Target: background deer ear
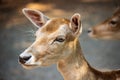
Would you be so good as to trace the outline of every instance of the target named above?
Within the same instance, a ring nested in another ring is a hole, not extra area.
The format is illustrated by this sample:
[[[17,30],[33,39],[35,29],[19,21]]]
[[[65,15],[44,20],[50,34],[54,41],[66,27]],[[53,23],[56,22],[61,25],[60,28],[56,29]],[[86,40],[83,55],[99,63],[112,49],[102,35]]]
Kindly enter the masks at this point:
[[[70,22],[70,26],[72,31],[75,35],[80,35],[80,34],[82,31],[81,21],[80,18],[81,18],[79,13],[75,13],[71,18]]]
[[[25,8],[22,10],[24,14],[35,26],[39,28],[45,24],[45,23],[50,19],[44,15],[44,14],[37,10],[29,9]]]

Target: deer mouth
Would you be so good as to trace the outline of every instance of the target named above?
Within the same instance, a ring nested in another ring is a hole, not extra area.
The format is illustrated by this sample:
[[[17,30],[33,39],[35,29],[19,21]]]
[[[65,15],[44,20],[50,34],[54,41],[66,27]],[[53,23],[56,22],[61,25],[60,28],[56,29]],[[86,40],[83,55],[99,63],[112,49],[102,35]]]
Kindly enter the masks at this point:
[[[39,65],[34,65],[36,64],[32,65],[28,64],[30,65],[26,64],[22,64],[23,68],[27,69],[31,69],[39,67],[37,66]]]
[[[94,32],[91,32],[87,34],[89,35],[87,36],[94,38],[96,38],[96,35],[92,33]]]
[[[24,62],[19,59],[19,63],[24,67],[22,68],[29,69],[35,68],[41,66],[41,62],[37,63],[39,62],[33,62],[30,60],[26,62]]]

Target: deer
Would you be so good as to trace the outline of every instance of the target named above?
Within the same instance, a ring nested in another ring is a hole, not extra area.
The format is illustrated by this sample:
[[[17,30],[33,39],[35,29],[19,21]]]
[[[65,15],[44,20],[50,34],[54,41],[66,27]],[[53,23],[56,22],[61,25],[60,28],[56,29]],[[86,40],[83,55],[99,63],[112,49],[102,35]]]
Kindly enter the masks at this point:
[[[93,27],[88,29],[88,35],[92,38],[98,39],[109,40],[120,40],[120,7],[116,9],[116,10],[112,16],[101,23]]]
[[[75,13],[70,19],[62,18],[50,18],[46,16],[41,12],[38,10],[31,9],[27,8],[24,8],[23,11],[24,14],[38,29],[35,34],[36,38],[32,45],[25,50],[24,52],[19,55],[19,63],[26,69],[32,69],[40,67],[44,67],[52,65],[52,64],[56,64],[57,66],[58,71],[60,72],[64,79],[65,80],[120,80],[120,70],[102,71],[100,71],[94,68],[88,63],[83,54],[82,51],[80,44],[79,37],[82,32],[82,29],[81,16],[79,13]]]

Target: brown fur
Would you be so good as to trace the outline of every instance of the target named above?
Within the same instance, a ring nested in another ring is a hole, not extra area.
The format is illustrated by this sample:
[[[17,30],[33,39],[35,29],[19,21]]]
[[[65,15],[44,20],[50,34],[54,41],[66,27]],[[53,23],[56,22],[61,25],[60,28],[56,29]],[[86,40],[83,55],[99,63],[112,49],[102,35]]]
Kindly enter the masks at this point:
[[[69,24],[70,21],[66,19],[60,18],[54,18],[56,19],[52,19],[49,24],[45,25],[47,27],[43,27],[42,32],[52,33],[56,31],[59,27],[59,25],[64,24]]]
[[[120,70],[115,71],[103,72],[97,70],[91,67],[85,59],[81,51],[80,44],[79,46],[79,41],[78,41],[74,43],[73,43],[76,47],[77,45],[77,48],[75,52],[76,53],[70,54],[72,55],[67,58],[67,59],[59,61],[58,64],[58,69],[64,77],[65,80],[119,80],[120,76]]]
[[[105,72],[99,71],[91,67],[84,57],[82,52],[79,40],[79,35],[81,34],[82,28],[80,21],[80,15],[78,14],[76,14],[72,16],[71,20],[63,19],[65,18],[60,18],[52,19],[40,28],[38,30],[36,33],[36,39],[34,43],[21,54],[19,60],[23,67],[27,69],[43,66],[47,66],[53,64],[57,64],[58,69],[64,78],[64,80],[119,80],[120,74],[120,70]],[[32,23],[37,24],[36,21],[32,20],[29,18],[32,22]],[[32,10],[26,9],[24,10],[31,11],[35,11],[36,13],[36,10]],[[37,11],[37,14],[41,15]],[[36,14],[32,14],[33,17],[33,15],[35,16]],[[56,40],[57,39],[59,40]]]

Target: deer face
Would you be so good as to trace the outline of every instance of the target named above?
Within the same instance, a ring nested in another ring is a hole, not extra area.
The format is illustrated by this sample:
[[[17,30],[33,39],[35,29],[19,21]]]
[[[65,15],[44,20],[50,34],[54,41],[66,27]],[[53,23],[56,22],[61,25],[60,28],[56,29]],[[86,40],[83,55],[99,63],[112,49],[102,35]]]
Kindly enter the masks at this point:
[[[58,61],[67,57],[73,52],[72,48],[73,48],[72,44],[73,44],[75,38],[79,35],[81,30],[80,21],[80,15],[78,14],[74,14],[71,19],[72,20],[68,20],[63,18],[58,18],[50,19],[43,15],[40,11],[36,10],[27,9],[23,9],[23,12],[28,19],[36,26],[39,28],[36,32],[35,37],[36,35],[36,39],[33,44],[22,53],[21,53],[19,57],[19,61],[22,65],[24,67],[28,69],[31,68],[42,66],[46,66],[57,63]]]
[[[112,17],[106,20],[100,24],[96,26],[91,28],[91,29],[88,30],[88,34],[90,37],[104,39],[120,39],[120,7],[113,15]]]

